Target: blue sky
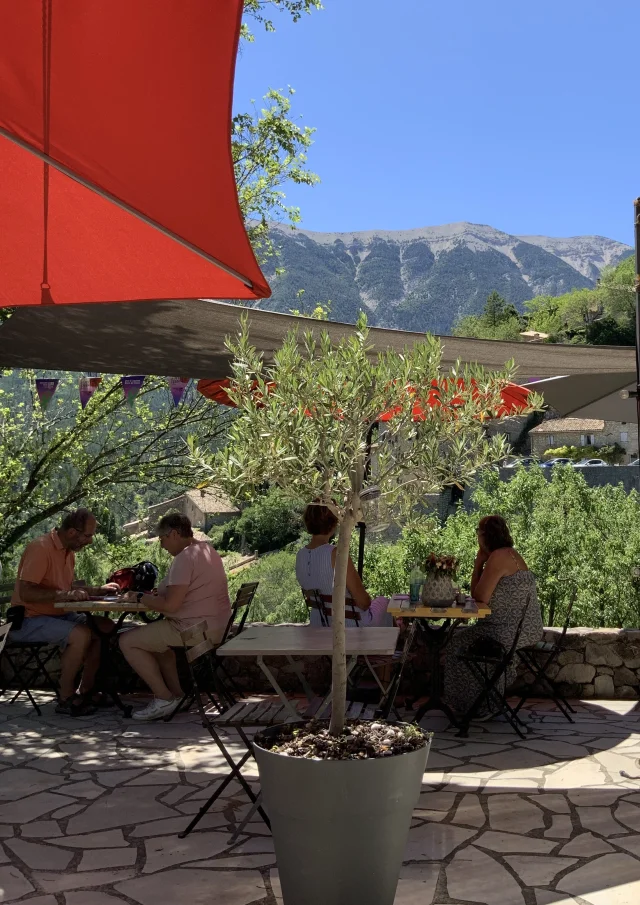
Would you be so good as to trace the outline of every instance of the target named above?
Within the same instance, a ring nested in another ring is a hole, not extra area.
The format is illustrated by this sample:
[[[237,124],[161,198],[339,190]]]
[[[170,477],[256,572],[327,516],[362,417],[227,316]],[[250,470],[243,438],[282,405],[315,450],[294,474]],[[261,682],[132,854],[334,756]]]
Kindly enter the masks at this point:
[[[308,161],[323,181],[313,188],[289,186],[288,201],[301,207],[304,228],[331,231],[410,228],[464,220],[488,224],[510,233],[561,236],[597,234],[632,243],[632,200],[640,194],[640,129],[637,48],[640,25],[640,0],[370,0],[325,0],[325,8],[292,25],[284,15],[276,16],[276,34],[256,33],[256,43],[244,46],[237,68],[235,106],[240,111],[270,88],[295,87],[294,113],[317,130]]]

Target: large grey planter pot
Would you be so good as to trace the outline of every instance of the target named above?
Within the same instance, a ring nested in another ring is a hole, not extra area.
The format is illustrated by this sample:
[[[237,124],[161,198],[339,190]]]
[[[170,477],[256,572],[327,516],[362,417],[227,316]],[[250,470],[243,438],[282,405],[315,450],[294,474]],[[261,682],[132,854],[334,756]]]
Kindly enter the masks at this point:
[[[394,757],[356,761],[329,761],[295,758],[269,752],[254,744],[264,802],[271,823],[284,905],[393,905],[413,810],[418,800],[430,746],[430,739],[424,748]],[[263,734],[271,735],[273,728]]]

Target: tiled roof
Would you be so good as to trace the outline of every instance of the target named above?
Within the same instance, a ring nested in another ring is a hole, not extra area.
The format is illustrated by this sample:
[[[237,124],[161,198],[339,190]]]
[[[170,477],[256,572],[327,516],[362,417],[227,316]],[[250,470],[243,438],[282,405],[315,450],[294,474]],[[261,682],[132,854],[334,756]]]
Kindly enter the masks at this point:
[[[205,514],[237,513],[239,510],[221,490],[207,489],[201,490],[196,489],[186,491],[185,496],[189,497]]]
[[[599,419],[565,418],[559,418],[546,421],[532,429],[530,433],[550,434],[572,432],[591,432],[604,430],[605,422]]]

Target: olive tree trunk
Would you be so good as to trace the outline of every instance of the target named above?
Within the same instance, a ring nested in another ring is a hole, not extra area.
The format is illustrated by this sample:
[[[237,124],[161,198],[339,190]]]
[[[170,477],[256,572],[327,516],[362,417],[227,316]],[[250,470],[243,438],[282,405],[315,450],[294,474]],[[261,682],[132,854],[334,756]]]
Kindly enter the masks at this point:
[[[333,653],[332,658],[332,713],[330,725],[330,733],[337,736],[343,731],[345,722],[347,677],[345,638],[345,609],[347,568],[350,551],[350,539],[357,520],[349,508],[341,522],[337,541],[332,600]]]

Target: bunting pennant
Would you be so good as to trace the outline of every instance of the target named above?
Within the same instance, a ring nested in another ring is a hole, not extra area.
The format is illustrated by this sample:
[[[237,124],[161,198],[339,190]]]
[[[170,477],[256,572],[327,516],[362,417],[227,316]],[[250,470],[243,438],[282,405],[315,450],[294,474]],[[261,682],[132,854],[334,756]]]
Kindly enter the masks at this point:
[[[182,377],[169,377],[168,380],[169,387],[175,408],[179,405],[185,393],[190,381],[190,378]]]
[[[136,397],[143,384],[145,379],[145,375],[140,375],[136,376],[122,376],[121,381],[126,402],[129,407],[133,408]]]
[[[79,379],[79,392],[82,409],[84,409],[89,401],[100,385],[102,378],[99,376],[84,376]]]
[[[36,380],[36,388],[42,410],[46,411],[48,406],[52,399],[56,391],[60,379],[38,378]]]

